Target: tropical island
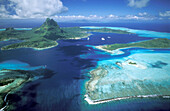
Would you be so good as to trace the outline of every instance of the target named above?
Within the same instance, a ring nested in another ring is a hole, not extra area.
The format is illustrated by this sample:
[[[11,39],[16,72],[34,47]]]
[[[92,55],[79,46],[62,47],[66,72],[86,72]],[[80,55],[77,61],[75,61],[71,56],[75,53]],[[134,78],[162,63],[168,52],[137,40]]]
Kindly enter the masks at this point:
[[[111,33],[124,34],[133,34],[135,33],[131,33],[127,31],[124,31],[117,29],[118,30],[106,28],[92,29],[84,28],[82,29],[80,29],[88,32],[93,32],[106,33]]]
[[[145,55],[140,59],[135,56],[130,58],[136,58],[135,60],[131,60],[127,57],[125,61],[116,60],[110,64],[106,64],[98,65],[94,70],[90,71],[91,78],[86,84],[86,99],[89,104],[96,104],[114,100],[135,97],[139,96],[140,97],[144,97],[149,95],[154,96],[151,94],[160,95],[167,95],[170,93],[166,90],[168,89],[164,83],[158,83],[167,78],[158,78],[151,80],[143,78],[130,78],[137,73],[134,72],[138,71],[137,75],[138,74],[143,73],[142,76],[148,76],[147,74],[152,71],[151,66],[158,63],[163,64],[163,66],[170,64],[165,61],[148,62],[142,63],[142,61],[146,61],[142,58],[149,55]],[[58,45],[57,41],[65,39],[78,39],[85,38],[91,35],[91,32],[106,33],[129,34],[135,34],[125,31],[106,28],[96,29],[89,29],[78,27],[64,27],[62,28],[52,19],[47,18],[45,22],[38,28],[34,28],[31,30],[17,30],[14,28],[6,28],[6,30],[0,32],[0,41],[13,40],[18,40],[20,43],[15,43],[5,46],[0,49],[7,50],[19,48],[32,48],[40,50],[49,48],[54,47]],[[37,77],[46,75],[43,73],[44,69],[40,68],[32,70],[26,70],[22,68],[20,69],[14,69],[2,68],[2,70],[0,66],[0,78],[1,76],[0,83],[0,107],[5,108],[8,103],[6,99],[9,93],[13,92],[25,83]],[[155,39],[133,43],[121,44],[114,44],[110,45],[96,46],[96,48],[109,52],[117,49],[131,47],[154,48],[170,48],[170,40],[165,38],[159,38]],[[151,91],[147,89],[151,87],[155,88]],[[155,87],[161,88],[158,91]],[[159,55],[154,57],[159,59]],[[128,73],[129,71],[132,71],[128,76]],[[158,82],[154,82],[158,80]],[[140,90],[143,89],[143,91]]]
[[[0,49],[5,50],[7,50],[19,48],[33,48],[39,50],[50,48],[58,45],[57,41],[63,39],[76,39],[85,38],[91,35],[90,31],[91,32],[108,33],[129,34],[129,32],[125,31],[109,29],[108,28],[98,29],[85,29],[78,27],[66,27],[60,28],[58,24],[52,19],[47,18],[45,22],[38,28],[34,28],[31,30],[17,30],[14,28],[6,28],[6,30],[4,31],[0,31],[0,41],[13,40],[19,40],[19,43],[16,43],[5,46]]]
[[[133,47],[148,48],[170,48],[170,39],[164,38],[157,38],[159,39],[155,39],[144,41],[134,43],[120,44],[102,45],[104,46],[96,46],[96,48],[109,52],[111,52],[111,51],[123,48]]]
[[[1,32],[0,33],[0,41],[16,39],[21,41],[21,42],[5,46],[0,49],[5,50],[20,48],[33,48],[41,50],[39,49],[44,49],[56,46],[58,43],[55,41],[62,39],[67,39],[79,37],[85,37],[89,36],[89,34],[82,32],[84,31],[80,31],[74,30],[76,31],[71,31],[71,32],[67,30],[67,32],[63,29],[62,29],[58,26],[57,22],[56,22],[52,19],[47,18],[45,22],[43,23],[41,27],[37,28],[33,28],[32,30],[16,30],[13,28],[6,28],[6,30]]]
[[[47,18],[45,22],[38,28],[34,28],[30,30],[17,30],[14,28],[6,28],[6,30],[2,31],[0,31],[0,41],[13,40],[17,40],[20,42],[1,47],[1,50],[7,50],[19,48],[33,48],[39,50],[41,50],[57,46],[58,45],[57,41],[63,39],[78,39],[85,38],[93,34],[91,33],[93,32],[104,33],[108,33],[127,34],[135,34],[129,32],[116,29],[103,28],[97,29],[92,29],[77,27],[59,27],[59,25],[52,19]],[[114,44],[110,45],[98,46],[96,47],[105,50],[114,50],[119,48],[132,47],[154,48],[166,48],[170,47],[170,40],[168,39],[160,38],[158,39],[154,39],[152,40],[135,43],[121,44]]]

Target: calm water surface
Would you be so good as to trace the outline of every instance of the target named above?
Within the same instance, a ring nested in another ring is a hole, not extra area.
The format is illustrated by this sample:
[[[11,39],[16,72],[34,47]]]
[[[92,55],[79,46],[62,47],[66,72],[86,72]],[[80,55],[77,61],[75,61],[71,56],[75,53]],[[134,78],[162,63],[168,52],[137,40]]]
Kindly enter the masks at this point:
[[[53,48],[41,51],[37,51],[32,49],[26,48],[19,49],[7,51],[0,51],[0,62],[11,60],[16,60],[24,62],[29,64],[32,66],[37,66],[46,65],[48,69],[52,71],[53,76],[49,78],[40,79],[33,82],[28,83],[19,91],[15,95],[10,95],[8,99],[16,102],[17,111],[76,111],[80,110],[89,111],[100,111],[104,110],[109,111],[109,110],[122,111],[138,111],[153,110],[151,111],[160,110],[170,110],[170,99],[155,98],[150,99],[146,98],[140,99],[131,99],[127,100],[115,101],[103,104],[95,105],[90,105],[84,100],[85,88],[85,82],[89,80],[89,71],[95,67],[98,60],[112,58],[109,54],[99,50],[93,48],[87,45],[100,45],[118,43],[127,43],[139,41],[153,39],[151,38],[139,37],[136,35],[132,35],[126,34],[122,35],[118,34],[102,33],[93,33],[94,35],[90,36],[88,41],[86,37],[80,40],[60,40],[58,46]],[[169,25],[163,24],[156,24],[145,26],[147,25],[139,24],[132,25],[130,24],[73,24],[59,23],[63,27],[70,26],[118,26],[139,29],[144,29],[163,32],[170,32]],[[142,50],[139,48],[133,48],[129,50],[126,50],[124,55],[116,56],[121,57],[127,56],[131,54],[131,50]],[[7,41],[5,42],[0,42],[0,47],[12,43],[19,41]],[[155,50],[157,51],[169,53],[170,51],[169,49],[165,50]],[[80,57],[80,55],[90,55],[86,57]],[[101,38],[105,38],[106,40],[102,42]],[[40,24],[36,24],[37,26]],[[110,39],[107,38],[110,37]]]

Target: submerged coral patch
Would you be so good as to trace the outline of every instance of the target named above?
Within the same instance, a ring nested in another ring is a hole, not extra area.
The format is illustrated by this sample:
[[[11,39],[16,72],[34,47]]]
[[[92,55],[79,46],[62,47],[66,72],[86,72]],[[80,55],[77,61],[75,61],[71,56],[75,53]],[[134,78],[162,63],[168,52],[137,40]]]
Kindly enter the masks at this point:
[[[123,58],[105,60],[101,61],[98,62],[98,67],[90,72],[91,74],[91,78],[86,84],[86,99],[89,104],[95,104],[107,102],[113,100],[118,100],[123,98],[142,97],[151,97],[147,95],[154,95],[159,96],[170,95],[170,90],[169,92],[170,84],[170,75],[166,72],[170,72],[170,62],[169,58],[170,54],[168,53],[159,53],[155,54],[149,53],[135,53],[137,54],[132,54],[129,56]],[[154,67],[150,67],[151,63]]]
[[[158,61],[153,64],[150,65],[154,68],[161,68],[168,65],[169,64],[161,61]]]

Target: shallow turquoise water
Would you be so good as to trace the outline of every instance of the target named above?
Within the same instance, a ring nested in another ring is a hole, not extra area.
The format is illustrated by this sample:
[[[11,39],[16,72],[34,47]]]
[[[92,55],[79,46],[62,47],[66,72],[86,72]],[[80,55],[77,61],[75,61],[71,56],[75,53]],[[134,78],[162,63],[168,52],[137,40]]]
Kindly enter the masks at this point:
[[[123,101],[115,101],[107,103],[95,105],[89,105],[84,99],[84,95],[86,90],[84,85],[86,81],[88,81],[90,77],[88,72],[93,69],[102,61],[106,60],[103,64],[108,60],[113,59],[125,60],[124,56],[125,57],[138,53],[138,54],[146,52],[151,53],[156,53],[155,51],[140,49],[138,50],[134,48],[132,49],[124,49],[125,53],[121,55],[111,55],[105,52],[90,47],[85,45],[92,45],[97,44],[101,45],[110,42],[110,44],[115,42],[117,35],[112,35],[116,37],[107,41],[107,39],[104,43],[100,43],[101,40],[100,37],[103,37],[103,34],[99,34],[96,36],[92,36],[95,37],[91,39],[91,43],[85,39],[77,40],[63,40],[59,41],[59,45],[53,48],[41,51],[37,51],[30,49],[23,48],[10,51],[0,51],[0,61],[1,61],[0,65],[5,68],[14,69],[33,70],[37,68],[42,68],[45,64],[51,70],[55,72],[55,74],[53,77],[46,79],[42,79],[32,82],[28,84],[20,91],[22,96],[24,97],[24,101],[20,100],[18,101],[18,105],[17,107],[22,109],[25,111],[47,111],[49,110],[54,111],[58,110],[59,111],[75,111],[79,110],[86,111],[113,111],[111,110],[118,111],[128,111],[126,110],[133,111],[143,110],[145,111],[150,110],[154,111],[158,109],[159,110],[168,110],[170,109],[169,105],[170,101],[169,99],[156,98],[152,99],[150,98],[122,100]],[[123,35],[129,39],[130,35]],[[164,51],[159,50],[160,53],[164,53]],[[12,59],[18,61],[7,61]],[[113,60],[107,63],[112,64]],[[122,43],[127,43],[121,39]],[[108,87],[104,89],[108,92]],[[169,52],[169,50],[165,50],[165,52]],[[82,55],[83,59],[79,56]],[[133,43],[133,40],[129,41]],[[95,40],[100,39],[97,41]]]
[[[120,50],[124,52],[124,53],[119,55],[115,55],[109,54],[104,52],[90,53],[86,55],[84,55],[86,54],[79,56],[83,58],[94,59],[98,59],[98,54],[102,55],[104,56],[100,56],[100,61],[97,61],[97,66],[95,67],[101,67],[105,68],[108,72],[107,76],[103,77],[100,82],[99,86],[95,87],[99,89],[97,90],[103,92],[107,93],[111,93],[114,90],[114,93],[125,88],[125,86],[121,86],[121,82],[124,81],[124,83],[131,84],[130,86],[132,87],[136,87],[137,86],[133,84],[135,83],[132,81],[141,81],[136,83],[135,84],[141,84],[140,82],[145,81],[149,81],[145,83],[147,84],[151,84],[157,89],[153,89],[150,94],[165,94],[162,92],[160,92],[159,88],[156,88],[159,86],[164,87],[168,89],[170,88],[170,82],[167,82],[170,80],[170,76],[168,72],[170,72],[170,63],[169,56],[170,58],[170,53],[169,49],[158,49],[160,50],[154,49],[149,49],[131,48],[128,48]],[[132,65],[128,65],[126,62],[128,60],[135,61],[141,67],[136,67]],[[120,67],[115,63],[117,62],[122,63],[122,64],[126,63],[126,64],[121,67]],[[115,88],[111,89],[111,85],[114,83]],[[138,87],[141,91],[140,85]],[[138,93],[140,95],[144,93]],[[106,85],[101,85],[104,84]],[[158,91],[153,91],[156,90]]]
[[[6,29],[0,29],[0,31],[4,31]]]
[[[7,60],[9,61],[1,62],[0,65],[0,70],[5,69],[18,70],[34,70],[38,69],[45,68],[44,66],[39,66],[31,67],[29,64],[15,60]]]
[[[32,30],[32,28],[15,28],[13,29],[20,30]],[[0,29],[0,31],[5,31],[7,29]]]

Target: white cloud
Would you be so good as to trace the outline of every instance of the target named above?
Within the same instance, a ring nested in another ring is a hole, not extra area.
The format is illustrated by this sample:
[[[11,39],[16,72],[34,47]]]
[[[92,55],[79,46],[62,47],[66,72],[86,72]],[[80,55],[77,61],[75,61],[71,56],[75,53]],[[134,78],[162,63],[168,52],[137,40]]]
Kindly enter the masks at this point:
[[[6,10],[5,5],[1,5],[0,8],[0,18],[7,18],[9,14],[10,13]]]
[[[118,17],[118,16],[111,14],[106,17],[108,18],[112,18],[117,19]]]
[[[0,13],[8,13],[8,12],[5,7],[5,5],[1,5],[0,8]]]
[[[131,15],[127,15],[124,17],[122,17],[122,19],[129,20],[154,20],[158,18],[154,16],[143,16]]]
[[[57,20],[58,21],[62,22],[71,21],[82,21],[84,20],[92,22],[100,21],[103,22],[113,21],[120,20],[152,20],[157,19],[156,17],[152,16],[143,16],[131,15],[119,16],[111,14],[110,15],[104,16],[91,15],[87,16],[80,15],[76,15],[60,16],[54,16],[53,18]]]
[[[103,22],[113,20],[123,19],[121,17],[111,14],[110,15],[104,16],[91,15],[87,16],[79,15],[74,15],[60,16],[55,16],[53,17],[59,21],[63,21],[61,22],[68,21],[74,20],[72,21],[80,20],[95,21],[105,21]]]
[[[146,6],[150,0],[128,0],[129,2],[128,6],[133,7],[139,8],[146,7]]]
[[[57,14],[61,13],[68,10],[68,8],[64,6],[62,2],[59,0],[21,0],[23,1],[19,0],[9,0],[10,2],[10,4],[8,4],[8,7],[12,8],[16,13],[15,17],[22,18],[43,18],[53,16]],[[0,7],[3,7],[3,5],[0,5]],[[2,9],[2,8],[0,9],[1,11]],[[12,15],[7,15],[10,16]]]
[[[138,15],[143,16],[145,16],[149,14],[146,12],[142,12],[144,13],[138,13]]]
[[[140,19],[142,18],[134,15],[128,15],[123,18],[125,19]]]
[[[69,15],[67,16],[56,16],[52,17],[60,21],[70,21],[74,20],[72,21],[80,20],[84,20],[95,21],[103,19],[103,17],[102,16],[92,15],[87,16],[79,15]]]
[[[170,15],[170,11],[166,11],[163,13],[160,12],[159,15],[163,17],[169,17]]]
[[[26,3],[23,3],[23,4],[18,3],[18,6],[15,7],[16,14],[12,15],[10,15],[8,11],[6,9],[4,5],[0,5],[0,18],[8,19],[10,18],[15,19],[32,18],[45,18],[50,16],[50,17],[55,19],[60,22],[77,21],[81,21],[98,22],[105,22],[121,20],[150,20],[157,19],[156,17],[152,16],[148,16],[149,15],[146,12],[140,13],[137,15],[129,15],[119,16],[112,14],[104,16],[92,15],[87,16],[81,15],[74,15],[60,16],[55,14],[57,13],[61,13],[61,7],[60,10],[54,11],[44,10],[48,8],[41,8],[41,7],[45,7],[43,6],[40,7],[40,9],[37,9],[36,6],[36,4],[32,4],[35,5],[35,6],[31,6],[33,7],[33,9],[31,9],[28,7],[22,10],[23,6],[28,6],[25,4],[27,3],[27,0],[26,1]],[[140,16],[142,15],[147,15],[147,16]],[[64,7],[63,5],[60,6]],[[37,2],[36,0],[34,1]],[[12,5],[14,4],[9,4]],[[33,10],[34,8],[35,10]],[[19,8],[20,7],[22,8]]]
[[[0,18],[7,19],[8,18],[12,18],[16,19],[21,18],[19,16],[15,15],[10,15],[8,11],[6,10],[5,5],[0,5]]]

